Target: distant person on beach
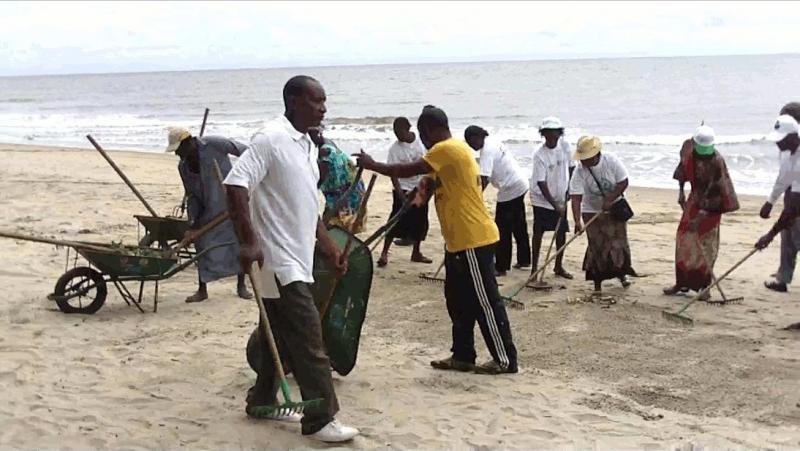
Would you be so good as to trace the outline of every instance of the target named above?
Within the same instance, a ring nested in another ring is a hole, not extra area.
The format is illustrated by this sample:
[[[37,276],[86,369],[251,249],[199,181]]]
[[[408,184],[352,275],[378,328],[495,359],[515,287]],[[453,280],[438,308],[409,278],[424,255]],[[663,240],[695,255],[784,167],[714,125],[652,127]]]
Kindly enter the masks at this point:
[[[693,137],[684,141],[680,154],[680,161],[673,174],[673,178],[678,181],[679,189],[678,202],[683,212],[677,231],[675,253],[675,284],[663,290],[665,295],[674,295],[684,290],[693,290],[699,292],[712,284],[713,270],[719,252],[720,234],[720,226],[722,215],[739,209],[739,202],[724,159],[714,145],[715,131],[707,125],[701,125],[696,131]],[[691,184],[691,191],[687,200],[683,187],[687,182]],[[707,290],[703,297],[708,298]]]
[[[214,162],[218,164],[224,177],[230,171],[231,165],[228,155],[240,156],[248,147],[231,139],[213,136],[194,137],[185,129],[171,126],[168,130],[168,141],[167,152],[175,152],[180,158],[178,169],[185,191],[190,230],[187,234],[192,234],[198,229],[226,210],[225,197],[215,173]],[[244,274],[240,273],[239,258],[239,247],[233,227],[229,220],[195,239],[194,243],[195,249],[200,253],[212,247],[227,243],[232,244],[208,250],[198,261],[198,271],[199,283],[198,290],[192,295],[186,298],[187,303],[202,302],[208,298],[207,283],[237,274],[237,295],[243,299],[251,299],[252,295],[246,288]]]
[[[425,203],[418,206],[413,206],[403,214],[399,221],[386,235],[382,252],[377,263],[379,267],[387,266],[389,251],[393,241],[396,238],[413,244],[410,261],[421,263],[432,263],[431,259],[423,255],[420,249],[421,243],[426,238],[429,226],[428,215],[428,205]],[[397,140],[389,147],[387,160],[388,164],[397,164],[410,163],[418,160],[424,156],[426,150],[420,139],[412,132],[409,120],[404,117],[397,117],[393,123],[393,130]],[[421,176],[403,178],[391,177],[393,189],[392,194],[393,200],[390,218],[396,215],[400,210],[405,202],[408,195],[419,183]]]
[[[434,195],[437,212],[446,246],[445,263],[446,274],[445,289],[446,304],[452,323],[452,356],[430,362],[435,369],[462,371],[473,371],[484,374],[514,373],[518,371],[516,350],[512,338],[509,320],[499,293],[494,273],[494,248],[499,239],[498,231],[483,203],[479,170],[471,149],[461,141],[452,137],[445,111],[428,104],[422,111],[416,123],[420,138],[428,151],[423,157],[411,163],[387,164],[377,162],[369,155],[362,151],[358,156],[360,166],[389,177],[402,178],[424,175],[416,201],[420,205]],[[492,357],[492,361],[475,366],[474,328],[476,320]]]
[[[471,148],[479,152],[479,165],[482,191],[490,183],[498,190],[495,214],[495,222],[498,228],[500,240],[495,251],[495,276],[504,277],[511,268],[512,252],[512,236],[516,244],[517,251],[515,268],[520,269],[530,267],[531,254],[527,226],[525,206],[525,195],[528,191],[528,182],[515,158],[497,139],[491,138],[486,130],[476,125],[470,125],[464,132],[465,140]]]
[[[584,228],[583,224],[599,214],[598,218],[585,229],[587,236],[588,243],[583,263],[586,279],[594,282],[594,291],[601,292],[603,280],[618,279],[626,289],[630,284],[626,276],[636,274],[632,267],[630,246],[628,241],[626,221],[610,213],[614,204],[622,200],[623,193],[628,188],[628,173],[621,161],[613,154],[601,153],[602,143],[597,136],[583,136],[578,141],[576,151],[573,158],[580,161],[572,176],[569,188],[576,234],[581,232]]]
[[[570,145],[564,138],[564,128],[559,118],[550,116],[543,119],[539,131],[544,141],[533,155],[530,197],[533,208],[532,263],[531,274],[537,271],[540,251],[544,232],[554,231],[556,250],[564,246],[569,228],[566,205],[569,181],[575,166]],[[556,255],[554,270],[556,276],[572,280],[574,276],[565,270],[563,264],[564,252]]]
[[[771,193],[766,203],[761,207],[760,216],[765,219],[769,218],[773,206],[782,193],[784,197],[784,210],[800,208],[800,153],[798,149],[800,143],[797,139],[798,121],[800,117],[800,103],[793,102],[784,106],[769,138],[774,141],[781,152],[782,158],[779,173]],[[773,275],[774,279],[764,283],[765,287],[771,290],[779,292],[787,292],[795,270],[797,254],[800,249],[800,221],[792,221],[781,228],[780,263],[778,271]]]
[[[320,178],[319,188],[325,197],[325,211],[322,218],[327,225],[336,225],[349,230],[356,217],[365,190],[363,181],[355,179],[356,175],[355,166],[350,160],[347,154],[339,149],[334,142],[323,136],[322,127],[311,127],[308,133],[312,141],[316,145],[319,154]],[[366,214],[360,222],[353,227],[353,233],[363,232]],[[355,188],[350,189],[355,182]],[[346,195],[346,199],[341,197]]]
[[[358,430],[341,424],[333,418],[339,409],[331,375],[330,364],[323,341],[320,317],[309,287],[315,281],[312,274],[315,244],[330,261],[335,272],[340,275],[346,273],[347,265],[318,215],[318,180],[317,149],[308,135],[309,128],[319,126],[326,112],[326,94],[320,83],[309,76],[297,76],[288,80],[283,91],[285,114],[270,122],[252,137],[250,149],[237,162],[226,179],[229,210],[238,235],[243,242],[240,261],[243,269],[248,272],[254,262],[258,262],[262,269],[254,276],[260,278],[264,303],[281,356],[290,362],[293,374],[304,400],[323,399],[320,404],[306,407],[301,419],[299,414],[276,414],[265,418],[283,421],[302,421],[302,434],[324,442],[344,442],[358,435]],[[254,386],[248,391],[245,410],[249,416],[257,417],[255,406],[276,405],[278,388],[273,359],[262,358]],[[259,326],[261,354],[269,355],[268,343]],[[252,217],[249,204],[252,200]]]

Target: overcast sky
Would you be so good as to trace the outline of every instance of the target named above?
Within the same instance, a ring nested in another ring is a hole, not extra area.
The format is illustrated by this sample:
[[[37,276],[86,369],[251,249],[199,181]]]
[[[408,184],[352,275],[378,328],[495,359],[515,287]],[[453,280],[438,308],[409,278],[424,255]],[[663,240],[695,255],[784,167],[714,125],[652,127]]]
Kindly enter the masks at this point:
[[[493,2],[376,2],[218,2],[128,2],[0,3],[0,75],[143,71],[461,61],[576,58],[580,57],[787,53],[798,52],[800,2],[774,3],[712,2],[708,3],[592,2],[551,3]]]

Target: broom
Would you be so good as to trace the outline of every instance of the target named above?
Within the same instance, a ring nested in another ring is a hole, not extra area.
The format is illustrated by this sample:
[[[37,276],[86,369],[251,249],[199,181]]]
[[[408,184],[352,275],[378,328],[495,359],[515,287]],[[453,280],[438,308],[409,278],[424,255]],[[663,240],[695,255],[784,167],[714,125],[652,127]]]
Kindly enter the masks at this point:
[[[716,287],[718,291],[722,298],[722,301],[715,301],[707,300],[706,302],[713,305],[725,305],[729,303],[741,303],[744,299],[743,297],[727,298],[725,294],[722,289],[721,284],[719,284],[715,275],[708,262],[709,261],[705,252],[700,242],[699,235],[695,240],[696,246],[698,247],[701,256],[706,266],[709,267],[709,271],[711,275],[712,282]]]
[[[760,249],[754,247],[752,250],[721,276],[712,282],[710,286],[703,289],[688,302],[684,305],[676,312],[673,313],[665,310],[662,311],[662,316],[668,320],[681,323],[685,325],[691,325],[694,323],[693,319],[682,314],[686,310],[694,303],[704,296],[714,287],[718,285],[720,281],[724,279]]]
[[[269,346],[279,384],[284,400],[284,404],[254,406],[249,408],[249,414],[255,417],[276,417],[297,414],[302,414],[305,409],[319,407],[324,400],[320,398],[296,402],[292,401],[289,387],[283,367],[263,301],[260,286],[255,276],[259,270],[257,262],[253,262],[247,272],[259,309],[262,331],[265,336]],[[215,160],[214,165],[215,174],[224,192],[223,178],[219,166]],[[240,239],[240,245],[244,244]]]
[[[543,272],[552,261],[559,255],[576,239],[583,234],[588,227],[605,212],[599,212],[587,221],[582,230],[567,241],[561,248],[556,251],[554,255],[547,259],[541,267],[531,274],[531,275],[524,283],[507,295],[501,295],[501,299],[506,302],[517,302],[512,299],[519,294],[529,283],[537,278],[541,272]]]

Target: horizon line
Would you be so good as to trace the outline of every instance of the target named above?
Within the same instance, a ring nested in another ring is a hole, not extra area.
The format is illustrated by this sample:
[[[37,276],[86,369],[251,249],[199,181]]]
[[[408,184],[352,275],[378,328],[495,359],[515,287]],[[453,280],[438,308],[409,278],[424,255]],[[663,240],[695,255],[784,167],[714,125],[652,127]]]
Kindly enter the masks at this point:
[[[713,54],[663,55],[620,54],[615,56],[609,55],[550,57],[538,58],[534,57],[506,58],[490,58],[483,60],[470,60],[444,59],[440,61],[423,61],[389,62],[354,64],[336,64],[284,65],[253,67],[224,68],[178,69],[168,70],[145,70],[110,72],[80,72],[0,75],[0,78],[49,77],[93,75],[126,75],[168,73],[203,72],[266,70],[291,69],[318,69],[363,67],[382,66],[468,64],[527,62],[589,61],[594,60],[660,59],[683,58],[724,57],[782,56],[800,56],[800,52],[778,52],[776,53],[747,53]]]

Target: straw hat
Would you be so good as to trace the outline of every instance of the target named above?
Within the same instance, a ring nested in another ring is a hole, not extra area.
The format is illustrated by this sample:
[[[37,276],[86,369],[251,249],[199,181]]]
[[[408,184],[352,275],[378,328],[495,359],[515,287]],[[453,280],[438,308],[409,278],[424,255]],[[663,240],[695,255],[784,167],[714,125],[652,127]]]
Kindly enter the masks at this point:
[[[187,129],[180,127],[168,127],[168,144],[165,151],[168,153],[176,151],[184,139],[191,137],[190,133]]]
[[[584,160],[589,159],[597,155],[601,150],[602,144],[599,138],[595,136],[582,136],[578,141],[576,150],[573,156],[573,160]]]

